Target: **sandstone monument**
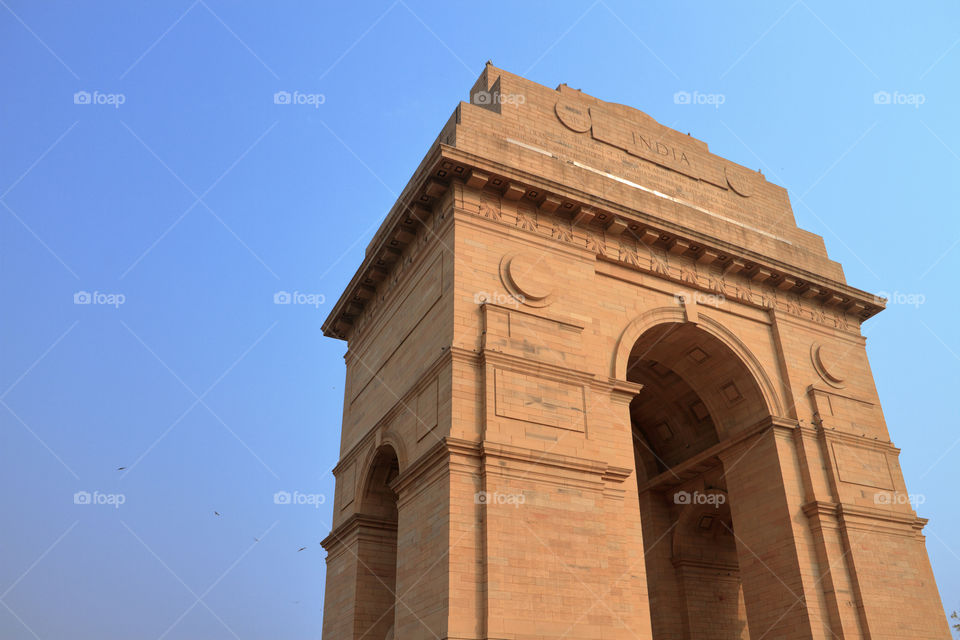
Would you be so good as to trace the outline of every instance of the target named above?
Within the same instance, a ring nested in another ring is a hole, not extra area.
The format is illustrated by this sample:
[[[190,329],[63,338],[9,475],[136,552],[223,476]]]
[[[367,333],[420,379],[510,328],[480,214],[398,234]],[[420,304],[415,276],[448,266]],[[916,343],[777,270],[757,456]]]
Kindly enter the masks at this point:
[[[323,633],[324,640],[445,639],[934,639],[950,637],[925,547],[922,520],[912,508],[870,371],[860,324],[883,309],[883,301],[846,284],[841,265],[828,259],[822,238],[796,227],[786,191],[760,174],[710,153],[705,143],[661,125],[639,110],[594,98],[564,85],[552,90],[487,64],[467,102],[458,105],[366,250],[363,262],[323,326],[324,334],[347,341],[345,401],[332,530],[323,543],[328,553]]]

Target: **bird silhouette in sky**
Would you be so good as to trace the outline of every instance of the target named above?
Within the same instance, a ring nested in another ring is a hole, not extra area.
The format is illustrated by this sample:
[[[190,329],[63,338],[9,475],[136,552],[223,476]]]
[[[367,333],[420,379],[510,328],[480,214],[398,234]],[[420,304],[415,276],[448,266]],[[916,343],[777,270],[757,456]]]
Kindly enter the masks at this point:
[[[117,470],[120,471],[127,469],[127,467],[125,466],[120,466],[122,467],[118,467]]]
[[[299,552],[304,550],[308,547],[300,547],[297,552]]]
[[[217,511],[214,511],[214,514],[219,517],[220,516],[222,515]]]

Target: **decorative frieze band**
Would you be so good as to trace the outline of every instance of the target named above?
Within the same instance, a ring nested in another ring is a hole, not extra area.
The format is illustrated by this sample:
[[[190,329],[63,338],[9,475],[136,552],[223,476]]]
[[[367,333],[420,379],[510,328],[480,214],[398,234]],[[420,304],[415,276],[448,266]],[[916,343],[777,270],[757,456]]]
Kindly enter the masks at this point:
[[[552,214],[526,203],[505,203],[494,195],[484,192],[477,210],[467,206],[465,210],[492,222],[510,226],[593,252],[601,259],[647,273],[738,302],[761,308],[773,309],[836,329],[855,331],[866,306],[758,264],[746,261],[668,234],[632,223],[610,213],[583,206],[570,216]]]
[[[603,259],[757,307],[777,310],[833,328],[856,332],[857,324],[884,309],[884,301],[843,284],[820,283],[816,275],[809,277],[794,267],[749,257],[746,252],[698,241],[620,214],[554,194],[511,177],[499,176],[479,167],[485,162],[445,145],[432,149],[368,248],[364,262],[323,325],[324,334],[344,339],[367,324],[409,267],[416,263],[418,251],[436,237],[449,208],[451,189],[473,188],[482,190],[480,201],[471,205],[471,214],[590,251]],[[458,205],[464,204],[455,196]]]

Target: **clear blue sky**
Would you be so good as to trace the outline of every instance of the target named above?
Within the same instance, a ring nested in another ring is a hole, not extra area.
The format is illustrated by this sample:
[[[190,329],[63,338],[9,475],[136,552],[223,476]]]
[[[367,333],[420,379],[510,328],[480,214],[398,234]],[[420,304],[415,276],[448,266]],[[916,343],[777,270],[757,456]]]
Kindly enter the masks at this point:
[[[957,385],[960,336],[956,330],[960,229],[956,194],[960,147],[956,114],[960,93],[960,11],[956,3],[796,2],[559,3],[293,2],[34,2],[0,2],[0,301],[0,487],[0,636],[7,638],[285,638],[319,638],[324,584],[324,552],[318,543],[329,531],[342,402],[345,343],[321,337],[320,324],[361,259],[366,243],[445,121],[488,61],[551,87],[563,82],[609,101],[632,105],[789,189],[798,225],[821,235],[853,286],[902,296],[864,327],[871,363],[910,492],[922,496],[928,547],[946,607],[960,608]],[[325,495],[324,505],[274,504],[277,491]],[[277,91],[322,96],[322,104],[274,104]],[[273,304],[277,291],[315,294],[317,304]],[[674,103],[678,91],[723,97],[721,105]],[[100,501],[124,504],[74,504],[74,494],[85,490]],[[80,291],[100,294],[88,304],[73,303]],[[876,104],[878,90],[892,94],[891,104]]]

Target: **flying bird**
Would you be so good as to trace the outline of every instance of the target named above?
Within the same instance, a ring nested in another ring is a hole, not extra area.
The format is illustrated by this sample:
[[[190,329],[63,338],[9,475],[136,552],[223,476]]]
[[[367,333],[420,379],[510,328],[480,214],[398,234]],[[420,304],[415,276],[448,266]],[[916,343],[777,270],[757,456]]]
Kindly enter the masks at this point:
[[[214,511],[214,514],[219,517],[220,516],[222,515],[217,511]]]
[[[308,547],[300,547],[297,552],[299,552],[304,550]]]
[[[125,466],[120,466],[122,467],[118,467],[117,470],[120,471],[127,469],[127,467]]]

